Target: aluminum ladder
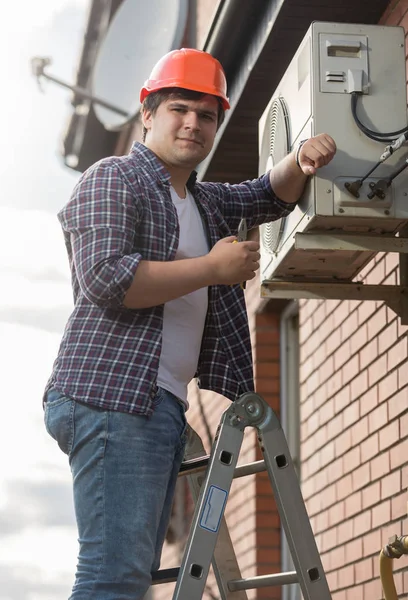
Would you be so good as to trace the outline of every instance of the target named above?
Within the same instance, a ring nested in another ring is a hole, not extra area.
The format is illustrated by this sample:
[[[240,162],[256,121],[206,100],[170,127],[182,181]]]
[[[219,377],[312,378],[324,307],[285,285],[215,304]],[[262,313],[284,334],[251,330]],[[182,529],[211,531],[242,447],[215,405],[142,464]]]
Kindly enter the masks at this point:
[[[257,393],[249,392],[244,394],[223,413],[209,457],[205,455],[201,439],[195,434],[187,452],[179,475],[188,474],[189,483],[196,506],[181,566],[175,569],[164,569],[152,575],[152,585],[173,581],[177,581],[172,600],[202,600],[209,569],[212,562],[221,600],[247,600],[246,590],[271,586],[299,583],[304,600],[331,600],[331,596],[286,440],[279,421],[271,407]],[[234,478],[266,470],[269,478],[294,565],[296,571],[242,579],[225,520],[224,513],[231,485]],[[254,427],[264,460],[238,467],[237,463],[246,427]],[[202,472],[206,467],[206,473],[204,478]]]

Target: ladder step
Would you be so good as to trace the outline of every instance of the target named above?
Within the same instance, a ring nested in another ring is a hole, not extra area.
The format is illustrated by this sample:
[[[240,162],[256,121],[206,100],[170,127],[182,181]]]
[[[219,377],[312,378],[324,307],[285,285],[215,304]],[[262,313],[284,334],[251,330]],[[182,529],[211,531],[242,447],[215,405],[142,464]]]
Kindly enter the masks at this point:
[[[180,569],[178,566],[174,568],[162,569],[158,571],[152,573],[152,585],[156,585],[161,584],[175,582],[178,577]]]
[[[188,475],[201,471],[203,471],[207,468],[210,456],[205,456],[182,462],[179,473],[179,476]],[[257,461],[236,467],[234,471],[234,479],[256,473],[262,472],[266,470],[264,459]]]
[[[298,583],[298,578],[295,570],[290,572],[273,574],[229,581],[228,584],[228,588],[231,592],[245,590],[276,586],[280,586],[289,584]],[[175,582],[179,574],[180,567],[174,567],[176,568],[163,569],[156,572],[152,573],[152,585],[157,585],[167,583]]]
[[[279,586],[296,583],[299,581],[295,570],[290,572],[260,576],[238,580],[232,580],[228,582],[228,589],[232,592],[266,587]]]

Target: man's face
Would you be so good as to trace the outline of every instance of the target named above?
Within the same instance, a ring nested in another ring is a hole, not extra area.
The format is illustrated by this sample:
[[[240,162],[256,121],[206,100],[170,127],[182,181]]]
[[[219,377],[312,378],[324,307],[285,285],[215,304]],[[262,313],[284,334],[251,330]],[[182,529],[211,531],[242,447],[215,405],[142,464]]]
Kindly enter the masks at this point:
[[[187,100],[179,98],[170,98],[161,103],[154,115],[149,111],[143,111],[143,123],[147,131],[146,144],[166,165],[189,170],[194,169],[209,153],[212,148],[217,129],[218,107],[218,100],[213,96],[207,95],[198,100]]]

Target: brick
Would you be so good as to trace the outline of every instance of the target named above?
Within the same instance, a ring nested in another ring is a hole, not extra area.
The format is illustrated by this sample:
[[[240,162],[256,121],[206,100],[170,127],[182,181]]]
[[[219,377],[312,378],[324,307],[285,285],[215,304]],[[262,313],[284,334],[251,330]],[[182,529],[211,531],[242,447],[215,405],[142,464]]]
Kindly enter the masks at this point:
[[[373,564],[371,558],[367,558],[362,560],[363,561],[358,562],[354,565],[355,571],[355,580],[356,584],[369,581],[373,576]]]
[[[341,411],[347,406],[349,405],[352,399],[350,385],[345,386],[335,395],[334,400],[335,413],[339,413]]]
[[[382,588],[381,584],[379,580],[374,580],[363,584],[363,593],[358,597],[362,599],[378,600],[382,600],[383,597],[382,592]]]
[[[339,370],[347,361],[350,357],[350,345],[349,340],[345,340],[342,344],[336,351],[333,356],[334,364],[334,369]]]
[[[334,372],[326,384],[327,393],[329,397],[339,392],[345,384],[345,383],[342,378],[342,372]],[[354,376],[352,373],[351,378]]]
[[[398,390],[398,371],[394,370],[378,384],[378,399],[380,403],[394,395]]]
[[[390,450],[391,470],[393,470],[403,465],[407,462],[408,450],[408,439],[404,440]]]
[[[360,447],[354,448],[344,455],[343,460],[343,473],[349,473],[355,469],[361,464],[361,460],[360,455],[361,454]]]
[[[329,527],[333,527],[335,525],[344,521],[345,515],[345,502],[338,502],[331,507],[328,512]]]
[[[357,352],[367,345],[368,341],[367,324],[364,324],[359,327],[357,326],[354,333],[351,336],[349,340],[350,342],[350,350],[351,356]]]
[[[261,395],[266,393],[279,394],[280,388],[280,383],[279,378],[271,378],[267,379],[261,379],[256,381],[256,391]]]
[[[353,565],[348,565],[338,570],[338,584],[340,588],[346,587],[352,585],[354,585],[355,581],[354,576],[354,570]]]
[[[397,324],[395,320],[389,324],[386,328],[378,337],[378,348],[379,354],[383,354],[386,351],[393,345],[395,344],[397,337]]]
[[[362,493],[359,491],[353,494],[352,494],[347,498],[345,500],[345,514],[346,518],[351,517],[358,513],[362,511]]]
[[[361,444],[361,459],[362,463],[363,463],[377,455],[379,451],[379,437],[377,433],[371,436]]]
[[[341,345],[341,340],[338,331],[334,331],[325,341],[324,343],[325,351],[326,356],[327,356],[335,352]],[[325,326],[329,328],[328,329],[329,331],[333,331],[333,327],[332,326],[331,328],[329,323],[325,323]]]
[[[377,431],[387,423],[388,419],[388,409],[387,404],[381,404],[368,415],[369,429],[369,433],[371,434]]]
[[[330,591],[332,589],[336,589],[338,584],[337,582],[338,582],[337,572],[335,571],[328,573],[325,567],[324,563],[323,562],[323,567],[325,570],[327,583],[329,587]]]
[[[369,532],[363,536],[362,540],[363,544],[363,557],[371,556],[375,556],[377,558],[379,550],[383,545],[383,540],[381,534],[381,530],[377,529],[377,530]]]
[[[279,345],[273,344],[266,344],[262,345],[255,342],[254,347],[255,354],[257,363],[268,362],[274,360],[278,360],[280,356],[280,349]]]
[[[373,318],[372,318],[367,322],[368,334],[369,339],[374,337],[378,335],[380,331],[381,331],[385,328],[387,323],[387,319],[386,308],[384,303],[379,310],[377,310]]]
[[[379,478],[381,479],[382,477],[390,472],[390,457],[389,452],[385,452],[373,458],[370,462],[370,470],[371,480],[373,481]]]
[[[391,370],[393,369],[401,363],[407,360],[407,338],[405,337],[390,348],[387,353],[388,369]]]
[[[328,422],[327,427],[327,434],[329,439],[335,437],[342,431],[343,427],[342,423],[343,419],[343,415],[341,414],[337,414],[332,420]]]
[[[359,420],[360,415],[360,411],[359,410],[360,406],[358,402],[354,402],[348,406],[344,411],[343,418],[343,426],[346,428],[355,423]]]
[[[355,309],[353,312],[349,312],[349,316],[345,319],[340,328],[341,340],[349,340],[352,335],[358,329],[358,325],[357,312]]]
[[[404,364],[404,365],[398,368],[398,387],[401,388],[408,385],[408,369],[406,364]]]
[[[351,439],[351,433],[350,429],[345,430],[334,442],[335,446],[335,456],[338,457],[346,453],[350,449],[352,444]]]
[[[361,513],[354,517],[353,522],[353,537],[357,537],[368,532],[371,528],[372,519],[370,510],[365,512]]]
[[[363,417],[365,418],[360,418],[360,420],[352,426],[350,430],[351,434],[351,441],[353,446],[361,443],[368,435],[368,417]]]
[[[378,339],[374,338],[367,344],[362,348],[359,354],[360,356],[360,363],[361,369],[365,369],[368,365],[374,362],[378,357]]]
[[[357,376],[360,370],[359,361],[359,357],[356,355],[349,360],[342,368],[341,371],[342,381],[342,385],[347,383]]]
[[[368,369],[368,375],[369,387],[373,386],[377,382],[384,377],[387,373],[387,357],[384,355],[371,364]]]
[[[353,399],[356,399],[361,396],[367,391],[368,387],[368,374],[367,370],[362,370],[351,382],[351,394]]]
[[[391,520],[401,519],[405,519],[407,515],[407,497],[405,489],[404,492],[401,494],[396,495],[391,498]]]
[[[338,525],[337,530],[337,544],[343,544],[349,540],[353,539],[354,535],[353,530],[353,520],[348,520]]]
[[[365,510],[375,505],[380,501],[381,493],[381,489],[380,482],[378,481],[373,483],[366,488],[362,492],[362,501],[363,509]]]
[[[363,545],[361,537],[356,539],[351,541],[345,545],[345,561],[348,565],[348,563],[353,563],[362,558],[363,550]]]
[[[274,377],[272,378],[279,377],[280,373],[280,364],[272,361],[266,362],[256,362],[255,367],[255,371],[257,379],[265,378]]]
[[[369,301],[364,301],[366,302],[361,302],[357,310],[359,327],[369,319],[376,311],[376,309],[375,302]]]
[[[346,591],[344,590],[340,590],[332,593],[332,600],[347,600],[346,595]],[[336,587],[339,587],[339,584],[337,583]]]
[[[389,499],[376,506],[372,508],[372,527],[375,528],[379,527],[385,524],[390,522],[391,518],[391,503]]]
[[[335,413],[334,404],[334,399],[331,399],[323,404],[319,410],[319,423],[322,424],[326,423],[331,419],[332,419]]]
[[[389,418],[393,419],[405,413],[408,409],[408,388],[404,388],[401,390],[391,398],[388,401]]]
[[[353,485],[352,474],[348,474],[340,479],[336,482],[336,496],[338,501],[347,498],[353,491]]]
[[[378,402],[378,388],[374,387],[365,394],[360,398],[360,412],[361,416],[363,416],[371,411],[377,406]]]
[[[370,483],[370,468],[368,462],[352,472],[352,490],[359,490],[365,486]]]
[[[398,441],[399,437],[399,424],[398,420],[397,420],[390,423],[390,424],[379,431],[379,442],[380,452],[392,446]]]

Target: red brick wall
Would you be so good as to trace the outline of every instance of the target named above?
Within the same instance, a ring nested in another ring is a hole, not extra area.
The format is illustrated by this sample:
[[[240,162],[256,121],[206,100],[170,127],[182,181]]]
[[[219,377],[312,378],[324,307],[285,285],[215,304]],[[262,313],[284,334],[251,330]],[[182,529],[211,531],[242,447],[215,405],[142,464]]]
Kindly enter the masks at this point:
[[[408,327],[401,325],[399,317],[382,302],[328,301],[302,301],[300,313],[301,363],[301,446],[303,492],[334,600],[351,600],[362,599],[379,600],[383,598],[379,574],[379,552],[392,534],[407,535],[408,434]],[[379,254],[360,276],[363,281],[372,284],[396,284],[398,280],[398,257],[394,254]],[[381,24],[408,26],[408,0],[392,1],[381,20]],[[408,597],[407,561],[405,556],[394,563],[395,581],[399,599]]]
[[[280,412],[280,320],[278,312],[263,312],[255,315],[255,334],[254,338],[256,390],[271,407],[279,418]],[[256,575],[264,575],[281,572],[281,553],[280,546],[281,542],[280,529],[281,525],[278,510],[271,489],[271,485],[267,473],[261,473],[256,476],[255,488],[256,504],[256,516],[255,521],[257,545],[256,554]],[[256,598],[268,600],[281,599],[281,591],[280,587],[259,589]],[[258,444],[256,444],[256,460],[261,460],[263,457]]]

